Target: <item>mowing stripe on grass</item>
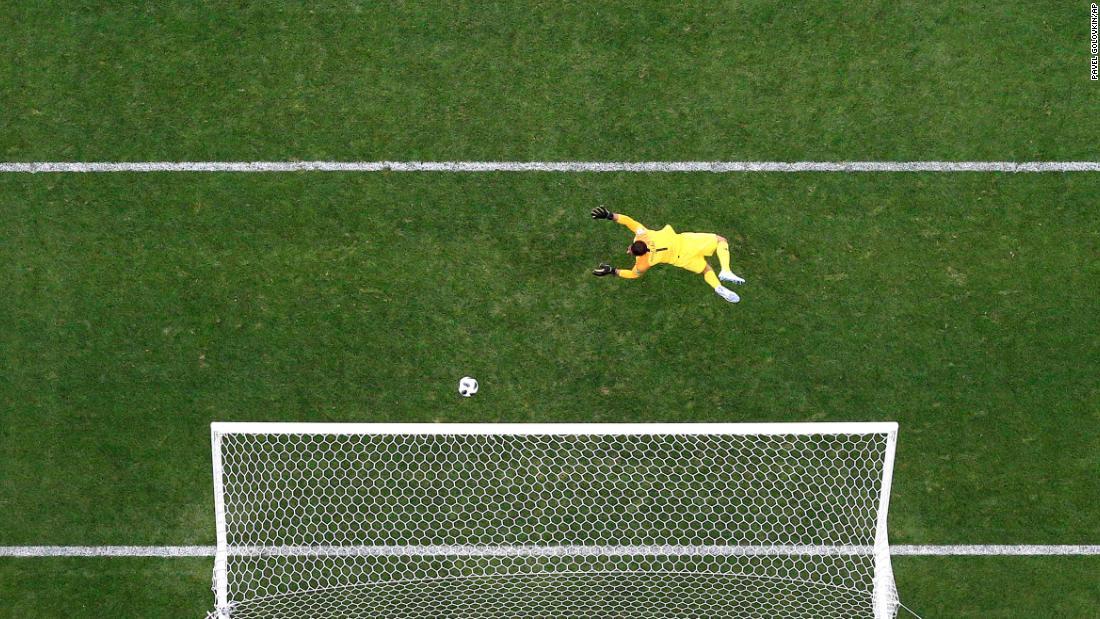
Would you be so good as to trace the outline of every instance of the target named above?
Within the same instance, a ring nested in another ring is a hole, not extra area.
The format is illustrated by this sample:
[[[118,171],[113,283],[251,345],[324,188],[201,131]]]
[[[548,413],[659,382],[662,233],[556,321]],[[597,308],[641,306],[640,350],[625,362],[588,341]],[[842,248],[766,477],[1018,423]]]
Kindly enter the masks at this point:
[[[215,546],[0,546],[0,557],[212,557],[215,552]],[[891,554],[897,556],[1091,556],[1100,555],[1100,545],[891,545]],[[784,548],[780,553],[774,548],[760,547],[760,552],[748,552],[740,551],[731,554],[795,554],[798,549]],[[561,554],[566,552],[549,547],[540,550],[544,554]],[[255,553],[270,554],[279,554],[276,549],[257,549]],[[476,554],[492,553],[492,548],[477,547]],[[635,554],[636,548],[623,548],[620,553]],[[500,551],[518,555],[516,548],[504,548]],[[607,548],[606,552],[615,554],[616,548]],[[424,554],[424,549],[417,548],[415,554]],[[391,552],[375,552],[370,554],[394,554]],[[311,551],[291,554],[311,554],[316,551]]]
[[[269,161],[247,162],[177,162],[154,161],[150,162],[0,162],[0,173],[95,173],[118,172],[301,172],[312,171],[335,172],[563,172],[568,173],[631,172],[654,173],[689,172],[727,173],[746,172],[1005,172],[1009,173],[1070,172],[1100,172],[1100,162],[1084,161],[1046,161],[1024,162],[988,161],[929,161],[887,162],[863,161],[829,162],[719,161],[677,161],[609,162],[587,161],[535,162],[454,161],[432,162],[410,161]]]

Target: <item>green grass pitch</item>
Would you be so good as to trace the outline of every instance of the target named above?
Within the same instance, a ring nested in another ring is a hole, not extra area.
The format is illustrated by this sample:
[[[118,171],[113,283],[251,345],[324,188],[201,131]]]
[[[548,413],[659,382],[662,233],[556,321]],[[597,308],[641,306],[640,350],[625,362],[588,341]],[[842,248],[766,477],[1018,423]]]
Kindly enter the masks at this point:
[[[1094,544],[1100,541],[1100,340],[1095,333],[1100,307],[1100,176],[1093,174],[317,174],[0,175],[0,511],[0,545],[211,544],[213,540],[208,431],[211,420],[352,421],[791,421],[898,420],[901,425],[890,526],[898,544]],[[1087,78],[1087,3],[848,2],[550,3],[238,4],[171,2],[133,10],[107,3],[16,1],[0,9],[0,152],[2,161],[285,160],[1096,160],[1095,84]],[[0,616],[199,616],[212,606],[207,559],[0,559]],[[897,557],[894,564],[902,601],[927,617],[1091,616],[1100,597],[1100,558]],[[748,279],[737,307],[719,300],[698,276],[664,266],[633,282],[593,278],[587,271],[605,258],[626,267],[626,230],[586,215],[599,203],[648,223],[729,236],[735,271]],[[476,398],[460,399],[454,387],[464,374],[482,382]]]

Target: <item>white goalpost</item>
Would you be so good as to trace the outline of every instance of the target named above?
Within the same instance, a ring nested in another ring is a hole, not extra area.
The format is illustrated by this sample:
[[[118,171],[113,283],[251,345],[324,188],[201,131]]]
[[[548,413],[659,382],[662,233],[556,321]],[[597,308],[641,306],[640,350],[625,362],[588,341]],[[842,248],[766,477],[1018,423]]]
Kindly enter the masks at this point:
[[[341,619],[567,619],[894,618],[898,607],[887,534],[887,517],[897,431],[897,423],[636,424],[382,424],[214,423],[211,427],[217,545],[214,566],[215,617],[222,619],[296,618]]]

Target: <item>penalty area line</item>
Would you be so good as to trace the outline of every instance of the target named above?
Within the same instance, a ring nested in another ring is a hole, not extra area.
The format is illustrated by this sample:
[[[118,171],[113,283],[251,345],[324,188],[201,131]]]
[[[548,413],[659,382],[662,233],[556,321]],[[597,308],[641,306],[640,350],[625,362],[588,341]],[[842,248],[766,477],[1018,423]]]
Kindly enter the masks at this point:
[[[0,557],[38,558],[43,557],[213,557],[217,548],[213,546],[0,546]],[[893,545],[891,549],[892,556],[1100,556],[1100,545]]]
[[[816,161],[787,162],[771,161],[652,161],[630,162],[598,161],[265,161],[242,162],[197,161],[150,161],[146,162],[0,162],[0,173],[69,173],[222,172],[438,172],[461,173],[491,172],[628,173],[679,173],[694,172],[717,173],[768,172],[992,172],[1015,173],[1071,172],[1100,172],[1100,161],[1042,161],[1020,162],[998,161]]]

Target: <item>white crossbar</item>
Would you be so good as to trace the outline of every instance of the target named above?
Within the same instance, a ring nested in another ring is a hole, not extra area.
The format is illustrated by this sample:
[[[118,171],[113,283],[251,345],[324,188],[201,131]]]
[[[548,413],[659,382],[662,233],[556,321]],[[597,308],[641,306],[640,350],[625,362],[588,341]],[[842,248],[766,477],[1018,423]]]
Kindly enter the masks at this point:
[[[263,434],[412,435],[704,435],[779,435],[834,434],[884,434],[897,431],[897,422],[775,423],[585,423],[534,424],[408,423],[313,423],[213,422],[211,426],[212,431],[221,435],[240,433]]]

